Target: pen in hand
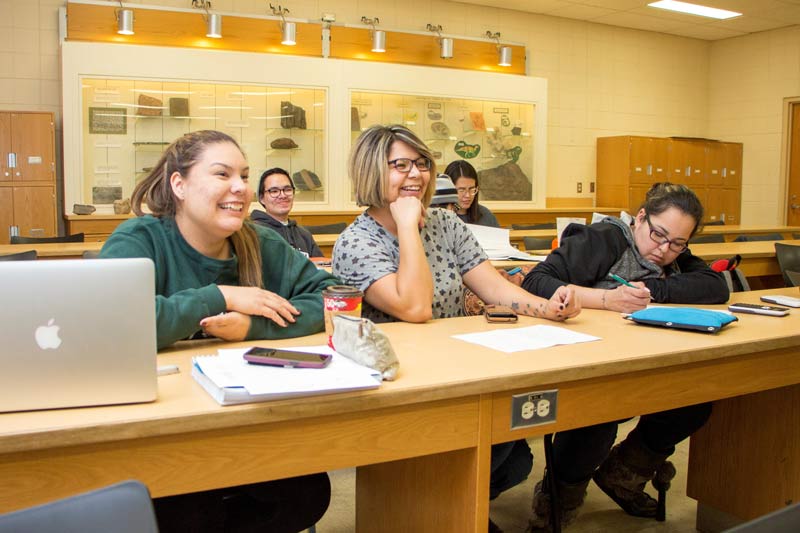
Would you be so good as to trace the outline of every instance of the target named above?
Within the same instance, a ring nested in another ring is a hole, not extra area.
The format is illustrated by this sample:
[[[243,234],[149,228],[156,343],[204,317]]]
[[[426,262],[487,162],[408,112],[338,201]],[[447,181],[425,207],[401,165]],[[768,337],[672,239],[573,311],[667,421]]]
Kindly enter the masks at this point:
[[[607,275],[615,281],[623,285],[633,288],[637,289],[640,288],[633,285],[633,284],[621,277],[612,273],[610,273]],[[650,292],[648,288],[644,287],[648,292]],[[649,299],[653,300],[652,295]]]

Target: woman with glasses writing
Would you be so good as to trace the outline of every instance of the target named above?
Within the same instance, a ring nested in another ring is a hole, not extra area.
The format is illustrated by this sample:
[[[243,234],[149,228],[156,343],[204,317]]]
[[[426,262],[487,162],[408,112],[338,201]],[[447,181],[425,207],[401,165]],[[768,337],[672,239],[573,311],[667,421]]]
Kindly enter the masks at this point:
[[[570,224],[562,236],[562,244],[525,277],[522,287],[543,298],[564,287],[572,287],[585,307],[629,313],[646,307],[650,302],[686,304],[715,304],[727,301],[729,294],[725,280],[689,251],[688,246],[703,217],[703,208],[696,195],[686,186],[658,182],[651,187],[631,226],[612,216],[589,226]],[[635,429],[618,445],[611,449],[616,437],[618,421],[558,433],[554,440],[555,471],[550,473],[558,486],[563,526],[575,518],[591,479],[630,515],[655,518],[657,502],[644,491],[647,482],[654,479],[657,472],[675,474],[670,463],[665,463],[677,444],[702,426],[710,414],[710,404],[702,404],[642,416]],[[531,531],[548,531],[550,516],[549,496],[541,491],[541,481],[535,488]]]
[[[280,168],[276,167],[265,171],[261,175],[258,187],[258,200],[267,212],[255,210],[251,213],[251,217],[254,222],[271,228],[284,238],[292,247],[302,252],[309,257],[322,257],[323,253],[314,240],[310,232],[288,217],[293,207],[295,187],[287,172]]]
[[[450,176],[456,187],[458,198],[458,215],[460,219],[467,223],[495,227],[500,227],[496,218],[490,210],[484,206],[479,204],[478,197],[479,192],[478,183],[478,176],[474,167],[468,162],[464,160],[455,160],[446,167],[444,174]]]
[[[333,273],[345,283],[355,286],[364,292],[362,315],[377,322],[399,321],[424,322],[432,318],[448,318],[462,315],[463,284],[468,286],[486,302],[511,306],[521,314],[561,321],[579,314],[580,306],[571,289],[564,287],[554,291],[549,300],[532,295],[502,278],[494,268],[468,228],[449,209],[427,209],[434,191],[436,171],[431,151],[413,132],[401,125],[376,125],[363,132],[354,144],[349,161],[349,173],[353,182],[357,204],[369,207],[341,234],[333,249]],[[492,447],[490,497],[494,498],[501,492],[523,481],[531,470],[532,458],[526,442],[522,440]]]

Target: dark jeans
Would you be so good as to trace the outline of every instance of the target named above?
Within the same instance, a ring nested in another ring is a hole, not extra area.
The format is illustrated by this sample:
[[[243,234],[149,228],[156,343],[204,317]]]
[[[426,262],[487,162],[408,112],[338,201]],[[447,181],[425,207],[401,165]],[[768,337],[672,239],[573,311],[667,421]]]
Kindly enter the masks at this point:
[[[327,509],[330,501],[331,491],[330,481],[326,473],[305,476],[227,488],[153,499],[159,529],[161,533],[248,533],[252,532],[291,533],[302,531],[319,521]]]
[[[510,442],[492,445],[491,452],[490,499],[495,499],[498,495],[522,482],[528,477],[533,465],[533,456],[525,439]]]
[[[584,427],[557,433],[554,439],[554,455],[555,466],[554,473],[557,480],[567,484],[575,484],[587,481],[607,456],[616,438],[618,424],[624,420]],[[695,405],[641,416],[636,427],[648,449],[656,453],[670,455],[674,452],[675,445],[691,435],[707,421],[711,412],[711,403]]]

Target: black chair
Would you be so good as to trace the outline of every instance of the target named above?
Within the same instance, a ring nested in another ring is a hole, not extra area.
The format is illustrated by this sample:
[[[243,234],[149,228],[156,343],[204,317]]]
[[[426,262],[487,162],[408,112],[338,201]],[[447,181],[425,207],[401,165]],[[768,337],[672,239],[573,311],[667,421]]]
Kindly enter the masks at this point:
[[[694,237],[690,240],[690,244],[713,243],[724,243],[725,241],[723,235],[711,234],[713,235],[698,235]]]
[[[770,233],[772,234],[758,235],[740,235],[735,238],[732,242],[740,242],[763,241],[769,241],[784,240],[783,236],[779,233]]]
[[[791,279],[787,274],[787,270],[796,272],[800,272],[800,246],[791,245],[779,243],[775,243],[776,256],[780,269],[783,274],[784,281],[786,286],[795,286]]]
[[[320,225],[304,225],[303,227],[309,231],[312,235],[323,234],[339,234],[347,227],[347,223],[343,222],[330,224]]]
[[[60,237],[35,237],[13,236],[11,238],[11,244],[31,244],[56,243],[85,242],[85,238],[84,233],[79,233]]]
[[[793,233],[793,239],[800,239],[800,233]]]
[[[546,229],[557,229],[556,223],[542,223],[540,224],[534,224],[530,225],[524,224],[511,224],[511,230],[523,230]]]
[[[790,281],[792,286],[800,287],[800,272],[789,270],[784,270],[784,276],[788,277]]]
[[[726,223],[722,220],[716,220],[712,221],[706,222],[702,225],[707,226],[714,226],[723,225]]]
[[[524,247],[525,245],[525,250],[547,250],[551,249],[552,243],[552,239],[548,238],[527,237],[523,237]]]
[[[150,495],[146,487],[140,482],[130,480],[100,489],[0,516],[0,533],[7,533],[27,531],[42,533],[67,533],[113,531],[119,533],[159,533]]]
[[[82,257],[84,259],[94,259],[99,258],[100,251],[87,250],[83,252]]]
[[[38,255],[36,250],[31,250],[12,254],[0,255],[0,261],[18,261],[37,260]]]

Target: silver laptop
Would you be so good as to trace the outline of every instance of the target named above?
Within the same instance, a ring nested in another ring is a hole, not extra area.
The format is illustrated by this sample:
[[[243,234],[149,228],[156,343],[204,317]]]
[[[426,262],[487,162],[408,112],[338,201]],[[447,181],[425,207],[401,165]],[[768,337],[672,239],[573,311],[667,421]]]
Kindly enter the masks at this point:
[[[48,260],[0,262],[0,401],[0,412],[155,401],[157,393],[154,267],[151,259]]]

